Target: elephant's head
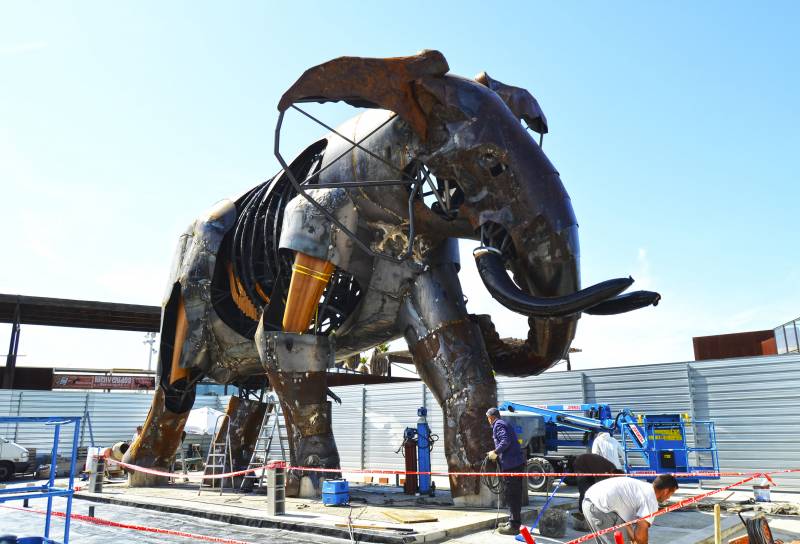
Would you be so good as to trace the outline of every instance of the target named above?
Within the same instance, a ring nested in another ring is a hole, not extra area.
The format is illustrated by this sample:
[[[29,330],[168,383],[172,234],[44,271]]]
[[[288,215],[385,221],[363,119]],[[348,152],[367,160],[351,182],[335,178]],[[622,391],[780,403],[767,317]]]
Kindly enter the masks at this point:
[[[458,217],[468,221],[471,234],[482,241],[474,253],[481,277],[491,295],[506,307],[529,317],[530,330],[527,341],[513,345],[500,340],[489,318],[476,316],[497,372],[520,375],[540,373],[566,355],[581,313],[616,314],[659,303],[659,294],[643,291],[621,295],[634,281],[630,278],[613,279],[581,290],[580,285],[578,227],[569,197],[557,173],[528,128],[542,135],[547,132],[547,121],[534,97],[526,90],[502,84],[483,73],[474,80],[449,75],[447,62],[438,51],[425,51],[416,56],[392,59],[340,58],[308,70],[283,97],[279,106],[282,112],[294,102],[313,100],[343,100],[354,105],[391,109],[409,124],[421,141],[417,158],[440,180],[446,180],[458,188]]]

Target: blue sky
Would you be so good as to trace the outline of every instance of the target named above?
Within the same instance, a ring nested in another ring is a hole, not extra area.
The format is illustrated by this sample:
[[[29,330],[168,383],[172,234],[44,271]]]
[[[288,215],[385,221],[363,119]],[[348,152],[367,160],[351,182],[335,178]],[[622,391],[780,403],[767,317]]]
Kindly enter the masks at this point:
[[[454,73],[471,77],[484,70],[498,80],[527,88],[537,97],[551,125],[543,147],[561,173],[579,219],[584,285],[628,274],[665,297],[660,307],[618,317],[582,318],[575,346],[585,350],[574,358],[576,368],[692,359],[691,336],[773,327],[800,315],[797,227],[800,72],[798,68],[798,3],[686,2],[525,2],[490,5],[484,2],[325,3],[209,2],[3,2],[0,7],[0,232],[4,232],[0,292],[150,304],[160,303],[177,236],[188,223],[217,200],[249,188],[278,170],[271,150],[278,97],[307,68],[340,55],[395,56],[435,47],[445,54]],[[23,327],[20,364],[137,367],[147,362],[141,334]],[[493,312],[503,334],[524,335],[525,322],[490,300],[476,275],[464,243],[462,280],[473,312]],[[287,153],[320,136],[318,129],[298,121],[285,137]],[[1,352],[7,347],[8,326],[0,326]],[[347,112],[332,106],[328,120],[337,121]]]

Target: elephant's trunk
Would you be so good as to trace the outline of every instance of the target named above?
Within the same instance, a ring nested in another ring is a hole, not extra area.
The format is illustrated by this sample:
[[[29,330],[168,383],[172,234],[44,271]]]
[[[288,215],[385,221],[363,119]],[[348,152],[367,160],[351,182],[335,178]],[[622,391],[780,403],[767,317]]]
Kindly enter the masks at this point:
[[[552,319],[529,318],[529,332],[526,340],[510,338],[501,339],[489,315],[470,315],[471,320],[480,327],[485,345],[494,370],[498,375],[517,376],[530,376],[540,374],[565,357],[576,330],[577,316]]]

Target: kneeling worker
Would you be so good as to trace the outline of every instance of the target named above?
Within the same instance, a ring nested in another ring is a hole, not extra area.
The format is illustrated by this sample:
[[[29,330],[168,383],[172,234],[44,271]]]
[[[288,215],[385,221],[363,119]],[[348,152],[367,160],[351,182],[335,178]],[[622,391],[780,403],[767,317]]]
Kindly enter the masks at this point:
[[[487,457],[491,460],[495,460],[499,457],[499,467],[502,472],[515,473],[525,473],[525,460],[522,453],[517,436],[512,425],[500,418],[500,412],[495,406],[487,410],[486,415],[492,431],[495,449],[487,453]],[[507,524],[498,528],[498,533],[506,535],[515,535],[519,533],[521,522],[521,509],[523,492],[524,478],[510,476],[504,478],[504,486],[505,490],[504,497],[510,512],[509,520]]]
[[[582,503],[582,510],[586,520],[594,532],[650,515],[658,510],[660,502],[667,501],[678,488],[678,481],[671,474],[663,474],[658,476],[652,484],[631,477],[614,477],[596,483],[589,488]],[[648,531],[652,520],[641,520],[631,529],[631,525],[625,528],[631,540],[638,544],[648,544]],[[614,544],[613,532],[596,537],[597,544]]]

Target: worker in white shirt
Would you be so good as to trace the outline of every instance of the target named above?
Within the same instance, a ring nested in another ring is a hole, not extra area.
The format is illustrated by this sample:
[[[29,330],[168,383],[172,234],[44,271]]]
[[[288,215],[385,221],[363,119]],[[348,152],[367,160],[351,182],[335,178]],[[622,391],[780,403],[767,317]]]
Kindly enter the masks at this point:
[[[650,515],[658,510],[660,502],[667,501],[678,488],[678,483],[674,476],[666,473],[657,477],[652,484],[645,481],[629,477],[614,477],[603,480],[591,486],[586,493],[582,505],[582,511],[587,522],[594,532]],[[625,527],[629,542],[637,544],[648,544],[648,534],[652,519],[639,521],[634,525]],[[613,531],[594,538],[597,544],[614,544]]]
[[[624,470],[623,466],[624,460],[624,451],[621,444],[607,432],[600,432],[595,438],[592,444],[591,453],[602,456],[614,464],[617,469]]]

